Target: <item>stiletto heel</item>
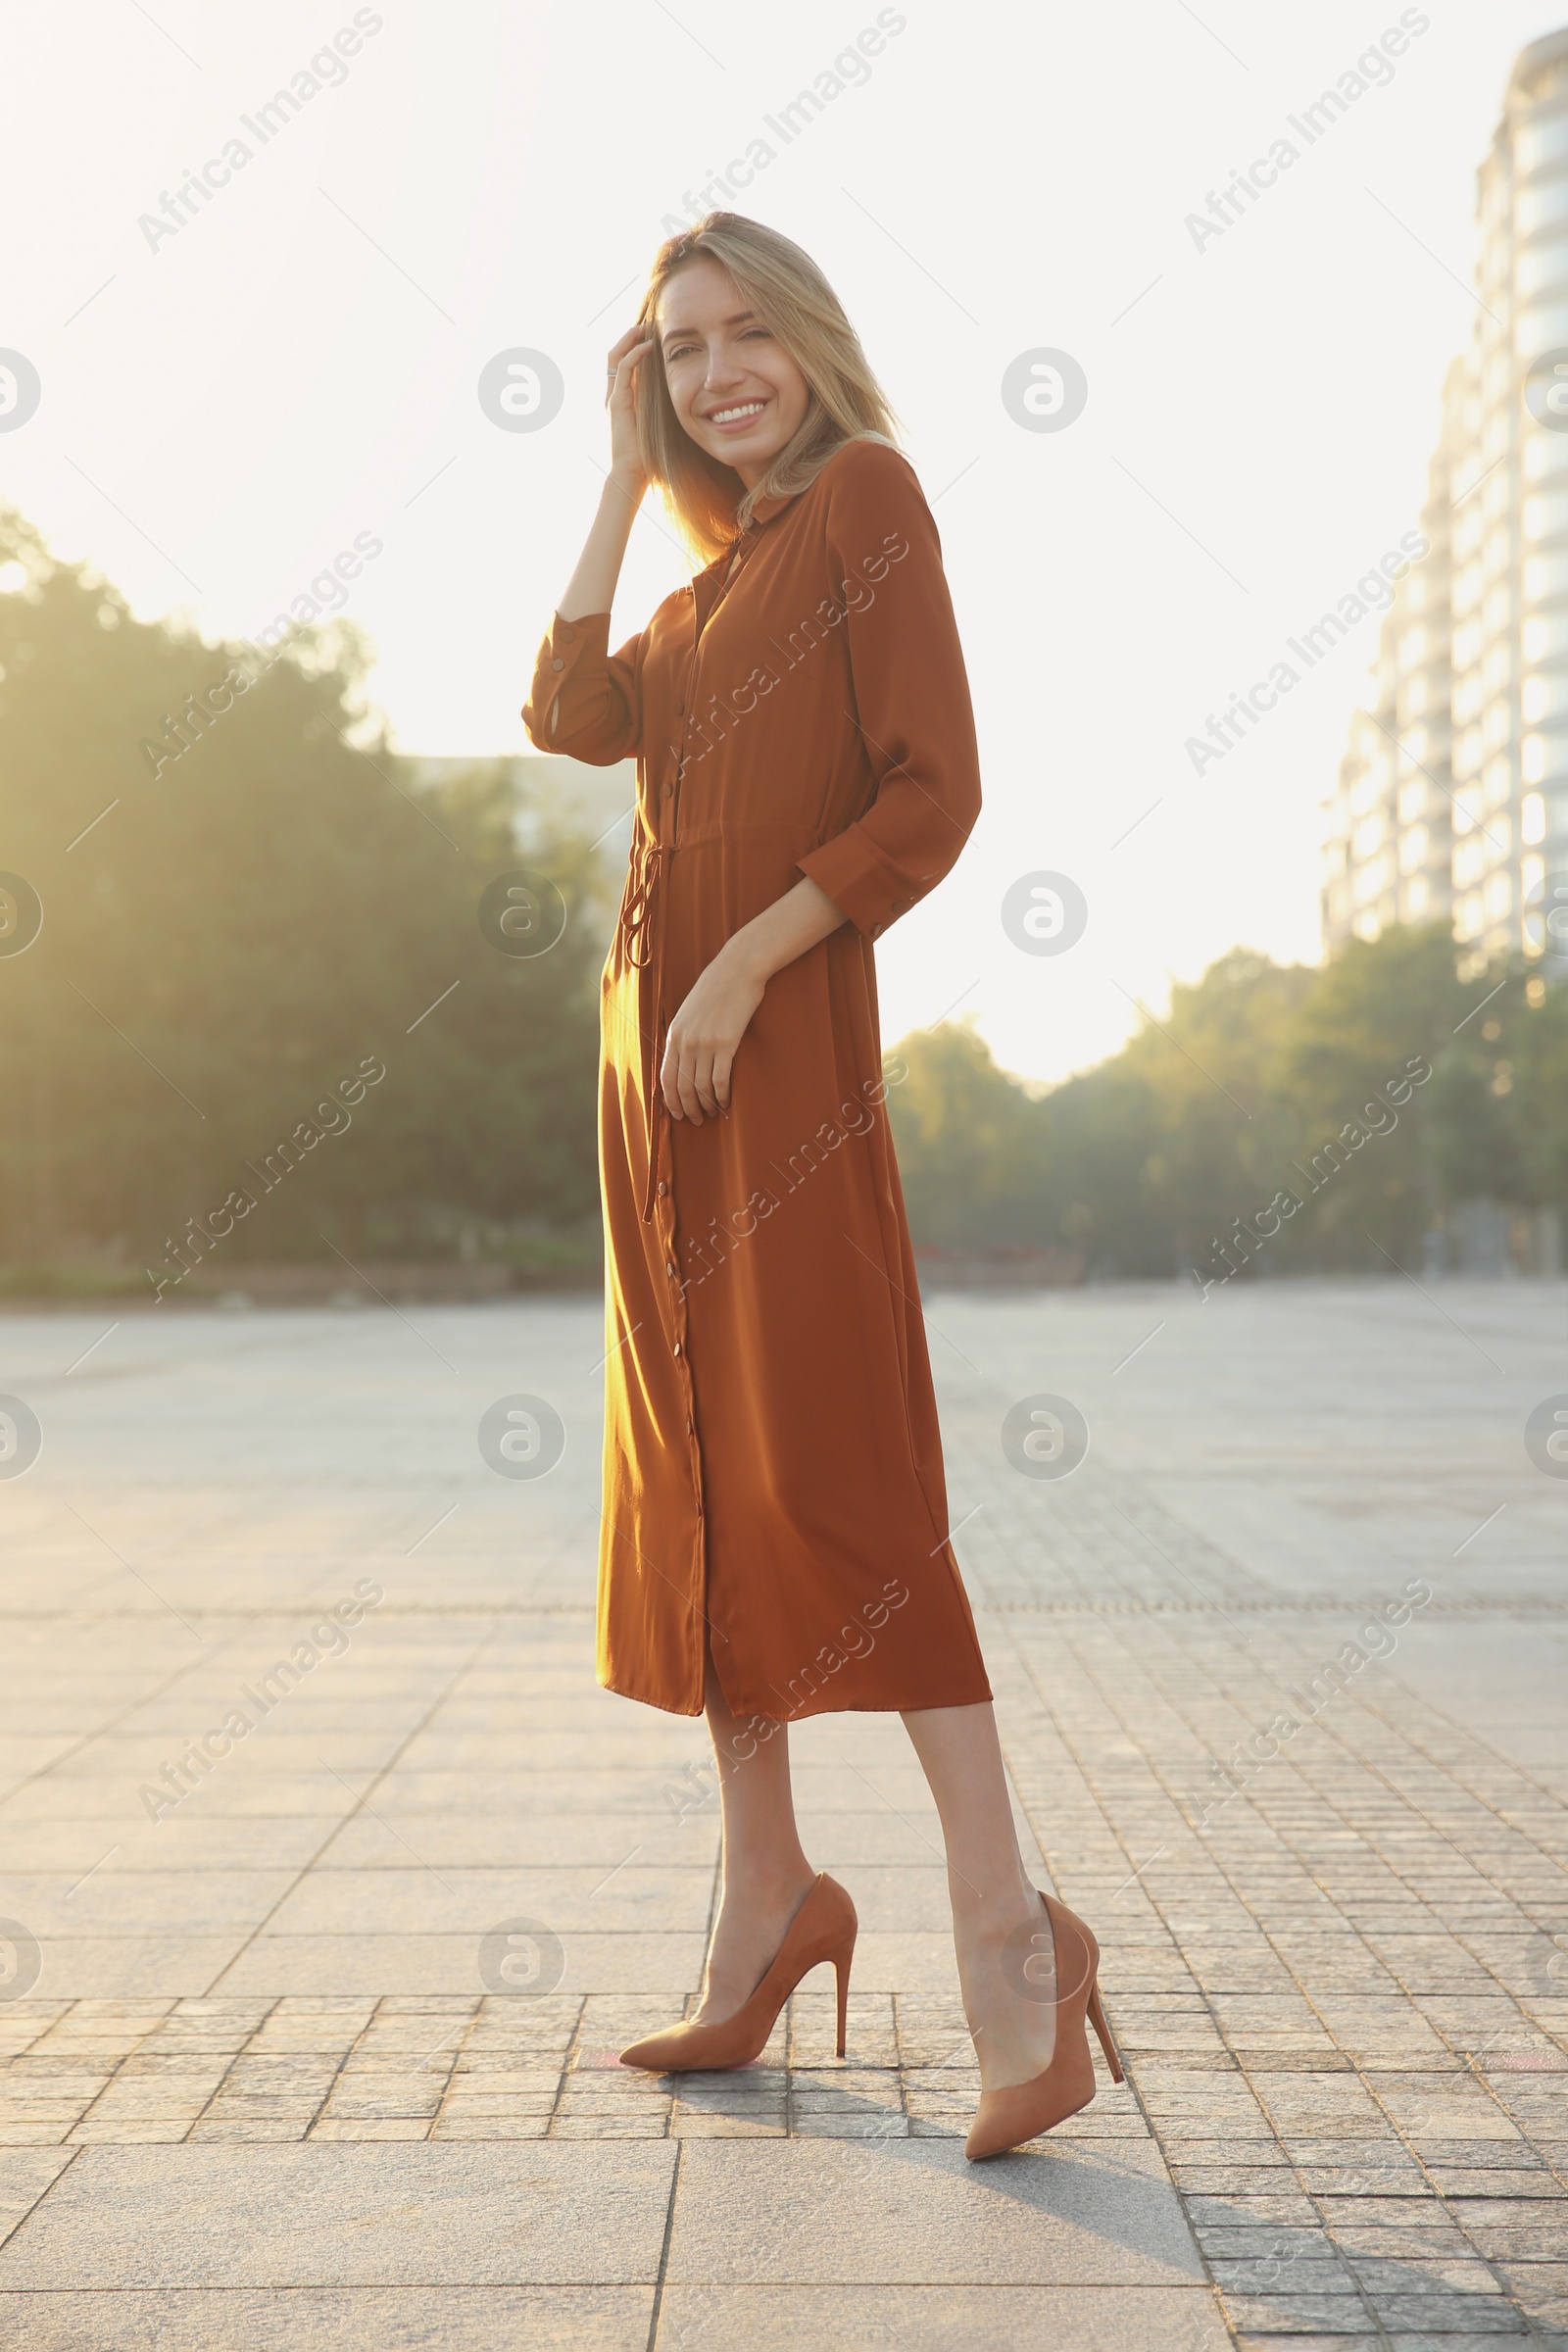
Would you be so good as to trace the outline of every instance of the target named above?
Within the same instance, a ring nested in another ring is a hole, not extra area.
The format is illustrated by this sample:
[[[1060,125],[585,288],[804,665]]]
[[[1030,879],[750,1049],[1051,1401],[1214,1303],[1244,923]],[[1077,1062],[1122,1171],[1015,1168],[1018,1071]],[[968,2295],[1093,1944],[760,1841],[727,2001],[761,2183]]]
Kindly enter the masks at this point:
[[[1055,2041],[1051,2063],[1042,2074],[1024,2082],[982,2094],[964,2153],[974,2161],[1004,2153],[1041,2134],[1090,2103],[1096,2094],[1096,2078],[1086,2031],[1086,2016],[1092,2020],[1115,2081],[1124,2079],[1098,1993],[1099,1945],[1087,1925],[1053,1897],[1041,1894],[1052,1932],[1055,1973]]]
[[[1120,2083],[1125,2081],[1118,2051],[1106,2020],[1096,1981],[1091,1987],[1088,2009],[1088,2013],[1104,2055],[1113,2082]]]
[[[833,1962],[837,1979],[837,2056],[845,2054],[848,1984],[858,1921],[848,1891],[821,1871],[797,1913],[774,1959],[748,2000],[729,2019],[708,2024],[685,2023],[632,2044],[620,2053],[621,2064],[660,2072],[733,2069],[753,2062],[765,2046],[784,2004],[804,1977],[821,1962]]]

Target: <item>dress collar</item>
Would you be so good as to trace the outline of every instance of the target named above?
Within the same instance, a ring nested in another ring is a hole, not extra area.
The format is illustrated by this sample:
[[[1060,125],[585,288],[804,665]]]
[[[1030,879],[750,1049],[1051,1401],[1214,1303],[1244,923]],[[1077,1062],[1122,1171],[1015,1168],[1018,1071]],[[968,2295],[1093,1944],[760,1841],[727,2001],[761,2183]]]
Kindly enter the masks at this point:
[[[760,528],[770,521],[787,507],[793,504],[800,492],[776,494],[758,502],[754,509],[751,520],[754,527]]]

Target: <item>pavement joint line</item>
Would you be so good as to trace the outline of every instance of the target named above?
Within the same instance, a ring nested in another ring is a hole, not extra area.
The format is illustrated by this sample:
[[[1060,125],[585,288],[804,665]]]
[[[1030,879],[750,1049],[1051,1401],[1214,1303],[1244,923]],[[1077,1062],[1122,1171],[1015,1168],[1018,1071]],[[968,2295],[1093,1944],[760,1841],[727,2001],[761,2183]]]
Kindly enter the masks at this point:
[[[1262,1932],[1265,1938],[1276,1950],[1276,1955],[1285,1959],[1285,1965],[1296,1983],[1298,1994],[1317,2013],[1319,2025],[1327,2029],[1326,2024],[1306,1988],[1301,1983],[1297,1971],[1291,1966],[1288,1957],[1278,1954],[1274,1941],[1267,1929],[1263,1927]],[[1212,1999],[1205,1994],[1204,1999],[1209,2012],[1210,2020],[1221,2046],[1231,2050],[1232,2056],[1236,2056],[1235,2049],[1226,2033],[1223,2020],[1213,2006]],[[1125,1720],[1107,1697],[1102,1686],[1090,1670],[1084,1669],[1088,1674],[1091,1683],[1102,1702],[1113,1719],[1120,1725],[1125,1737],[1128,1729]],[[1253,2085],[1247,2068],[1238,2061],[1243,2080],[1247,2082],[1249,2089],[1257,2101],[1260,2111],[1275,2132],[1276,2139],[1279,2140],[1278,2128],[1274,2122],[1264,2101]],[[1219,2282],[1214,2274],[1210,2264],[1207,2249],[1201,2234],[1193,2225],[1189,2211],[1189,2226],[1211,2282],[1219,2290]],[[1363,2311],[1369,2324],[1381,2335],[1381,2328],[1376,2312],[1366,2300],[1357,2281],[1356,2290]],[[1088,1786],[1093,1789],[1095,1786],[1094,1778],[1077,1750],[1068,1743],[1069,1750],[1083,1775]],[[1261,1926],[1242,1890],[1232,1879],[1232,1889],[1243,1909],[1247,1911],[1253,1917],[1255,1925]],[[1061,1735],[1054,1708],[1051,1707],[1037,1682],[1036,1687],[1038,1695],[1050,1710],[1053,1721],[1057,1723],[1058,1738]],[[1162,1770],[1156,1765],[1154,1769],[1162,1787],[1166,1789],[1167,1795],[1173,1795]],[[1312,2202],[1317,2212],[1320,2226],[1326,2226],[1326,2218],[1323,2214],[1320,2200],[1314,2196]],[[1157,1898],[1150,1896],[1157,1913],[1159,1909]],[[1129,2074],[1136,2082],[1136,2078],[1133,2069],[1129,2068]],[[1187,2197],[1183,2194],[1183,2204],[1186,2209],[1188,2202]],[[1152,2118],[1147,2118],[1146,2112],[1146,2118],[1150,2123],[1152,2132]],[[1221,1864],[1222,1875],[1228,1878],[1230,1874],[1224,1872]],[[1156,2132],[1154,2135],[1157,2143],[1158,2135]],[[1140,2093],[1139,2102],[1142,2106],[1142,2098]],[[1103,1799],[1101,1806],[1103,1812]],[[1165,1916],[1160,1912],[1162,1920]]]
[[[1493,1367],[1502,1377],[1507,1377],[1504,1369],[1475,1338],[1458,1323],[1408,1270],[1400,1265],[1374,1236],[1367,1234],[1367,1238],[1379,1251],[1437,1310]]]
[[[1149,1542],[1173,1570],[1191,1584],[1209,1608],[1225,1618],[1246,1646],[1250,1646],[1251,1638],[1244,1633],[1224,1607],[1203,1591],[1195,1578],[1167,1553],[1154,1538],[1148,1535],[1117,1503],[1111,1505],[1145,1541]]]
[[[1040,1875],[1094,1922],[1112,1899],[1105,1990],[1128,2071],[1128,2095],[1113,2093],[1024,2166],[1087,2158],[1140,2178],[1155,2150],[1176,2182],[1195,2246],[1193,2304],[1210,2297],[1245,2340],[1310,2325],[1304,2296],[1334,2286],[1338,2325],[1402,2341],[1413,2327],[1550,2331],[1528,2258],[1553,2259],[1568,2201],[1566,1986],[1545,1971],[1568,1948],[1568,1822],[1545,1676],[1562,1639],[1560,1573],[1544,1544],[1553,1496],[1511,1485],[1497,1572],[1468,1566],[1462,1544],[1451,1588],[1421,1610],[1378,1672],[1361,1672],[1269,1759],[1203,1839],[1181,1821],[1183,1776],[1203,1770],[1215,1728],[1267,1723],[1280,1687],[1327,1649],[1329,1619],[1379,1599],[1380,1561],[1421,1565],[1436,1545],[1369,1467],[1373,1456],[1343,1451],[1315,1482],[1243,1470],[1209,1506],[1213,1449],[1196,1481],[1094,1464],[1070,1489],[1024,1492],[994,1466],[991,1398],[949,1365],[941,1401],[954,1491],[971,1510],[965,1566],[997,1691],[1013,1801],[1043,1847]],[[20,1784],[45,1793],[0,1813],[7,1868],[47,1868],[46,1895],[71,1935],[101,1937],[83,1996],[0,2004],[16,2128],[50,2152],[25,2159],[24,2196],[50,2167],[67,2188],[32,2244],[68,2243],[91,2178],[74,2170],[79,2147],[189,2141],[191,2180],[202,2148],[245,2156],[240,2142],[356,2152],[368,2184],[380,2142],[463,2142],[492,2166],[502,2149],[550,2131],[565,2180],[605,2137],[822,2137],[875,2200],[890,2132],[932,2139],[954,2164],[967,2099],[966,2041],[948,1991],[858,1995],[854,2049],[839,2091],[816,2063],[828,1995],[803,1995],[785,2012],[792,2064],[750,2090],[696,2101],[642,2093],[602,2067],[616,2027],[641,2030],[628,1993],[670,2012],[654,1972],[627,1965],[665,1944],[683,1982],[697,1941],[685,1907],[697,1881],[672,1879],[670,1911],[644,1927],[642,1872],[635,1894],[602,1879],[592,1913],[581,1907],[662,1746],[631,1736],[655,1727],[626,1708],[613,1719],[616,1753],[572,1773],[609,1720],[592,1684],[591,1608],[573,1597],[595,1515],[571,1488],[551,1494],[519,1581],[515,1549],[475,1528],[455,1578],[444,1560],[402,1588],[389,1639],[364,1648],[374,1756],[424,1709],[430,1741],[401,1773],[420,1777],[383,1822],[346,1812],[321,1838],[318,1765],[251,1842],[251,1810],[273,1802],[268,1778],[179,1854],[193,1892],[201,1871],[266,1870],[242,1909],[319,1867],[332,1905],[267,1948],[299,1991],[142,1996],[114,1989],[144,1965],[138,1921],[164,1913],[156,1832],[117,1831],[93,1790],[133,1751],[116,1734],[63,1743]],[[153,1716],[143,1699],[116,1714],[100,1695],[170,1643],[161,1611],[68,1538],[56,1497],[23,1489],[7,1497],[47,1563],[40,1592],[61,1590],[48,1572],[57,1551],[74,1605],[22,1604],[25,1633],[72,1669],[96,1647],[91,1699],[150,1738],[201,1696],[188,1672],[280,1616],[250,1605],[257,1575],[308,1595],[327,1573],[341,1513],[314,1534],[251,1541],[257,1495],[248,1480],[207,1505],[180,1494],[185,1533],[172,1550],[178,1596],[200,1570],[208,1652],[185,1659]],[[471,1888],[537,1866],[567,1869],[577,1922],[593,1921],[583,1996],[507,2003],[444,1990],[465,1960],[434,1879],[393,1827],[457,1807],[476,1814],[456,1846],[466,1917]],[[803,1769],[846,1808],[821,1818],[851,1842],[819,1858],[836,1871],[872,1868],[872,1850],[935,1886],[936,1844],[897,1826],[880,1789],[880,1731],[852,1747],[866,1796],[842,1766],[839,1726],[819,1726],[802,1743]],[[683,2244],[706,2181],[731,2177],[718,2152],[678,2150],[682,2203],[659,2215],[662,2171],[640,2268],[647,2298],[661,2221]],[[377,1995],[311,1994],[366,1974],[353,1943],[368,1900],[409,1957]],[[1329,1333],[1343,1362],[1346,1304],[1307,1295],[1250,1301],[1249,1311]],[[1425,1494],[1435,1528],[1467,1520],[1473,1479],[1452,1452]],[[1375,1317],[1345,1295],[1392,1366],[1422,1320],[1384,1294]],[[1557,1294],[1495,1290],[1484,1329],[1532,1332]],[[1298,1495],[1302,1532],[1232,1509],[1232,1496]],[[412,1510],[379,1514],[376,1550],[393,1567]],[[1104,1333],[1095,1300],[1053,1302],[1087,1341]],[[425,1703],[487,1632],[467,1681],[432,1716]],[[1444,1391],[1457,1402],[1489,1396],[1442,1349]],[[532,1756],[563,1777],[562,1810],[526,1785]],[[862,1927],[903,1931],[903,1905],[861,1901]],[[142,1491],[112,1522],[146,1548]],[[332,1745],[339,1777],[365,1786],[360,1744]],[[87,1823],[127,1841],[85,1867]],[[122,1419],[146,1383],[89,1396]],[[1408,2253],[1378,2216],[1431,2226]],[[457,2034],[427,2049],[422,2033],[440,2010]],[[1327,1514],[1374,1518],[1374,1533],[1336,1527]],[[666,2342],[688,2306],[664,2298]]]
[[[152,1585],[150,1581],[112,1544],[65,1495],[59,1497],[64,1505],[127,1571],[137,1578],[161,1604],[205,1647],[207,1639]]]
[[[400,1740],[384,1764],[372,1774],[368,1790],[357,1796],[352,1813],[332,1823],[308,1861],[296,1871],[294,1878],[253,1927],[237,1951],[230,1955],[207,1988],[207,1997],[216,1996],[223,1978],[248,1953],[273,1917],[340,1834],[346,1822],[362,1812],[371,1812],[368,1802],[369,1793],[391,1773],[415,1740],[418,1738],[494,1640],[493,1627],[469,1653]],[[324,1767],[341,1781],[342,1777],[330,1764]],[[355,1795],[351,1783],[342,1783]],[[400,1838],[411,1853],[416,1850]],[[423,1864],[439,1877],[431,1865]],[[380,1824],[390,1830],[392,1825]]]
[[[1369,2071],[1350,2053],[1347,2053],[1350,2058],[1351,2067],[1363,2088],[1383,2114],[1392,2131],[1400,2143],[1406,2157],[1416,2165],[1427,2180],[1430,2187],[1439,2198],[1445,2209],[1451,2212],[1451,2201],[1444,2196],[1432,2176],[1430,2166],[1420,2152],[1409,2143],[1419,2131],[1419,2127],[1401,2128],[1388,2108],[1386,2101],[1380,2092],[1375,2082],[1368,2079]],[[1331,2039],[1337,2046],[1343,2047],[1329,2021],[1323,2017],[1306,1986],[1302,1984],[1297,1971],[1292,1967],[1291,1972],[1297,1979],[1298,1992],[1318,2014],[1320,2023]],[[1474,2250],[1479,2259],[1485,2263],[1499,2292],[1506,2294],[1507,2290],[1505,2282],[1497,2273],[1495,2263],[1485,2254],[1484,2250],[1477,2246]],[[1495,2086],[1488,2078],[1482,2077],[1483,2083],[1494,2106],[1497,2107],[1501,2105]],[[1327,1727],[1332,1739],[1342,1745],[1346,1744],[1341,1725],[1337,1719],[1334,1723]],[[1375,1763],[1370,1763],[1365,1758],[1357,1757],[1357,1761],[1361,1764],[1363,1770],[1369,1770],[1380,1778],[1384,1778]],[[1227,1878],[1245,1906],[1246,1900],[1230,1872],[1224,1872]],[[1400,1798],[1404,1803],[1409,1804],[1410,1800],[1400,1791],[1393,1789],[1392,1785],[1385,1782],[1386,1786],[1390,1787],[1391,1792]],[[1463,2215],[1454,2214],[1453,2218],[1463,2230],[1464,2227]],[[1400,1989],[1407,1999],[1411,1997],[1408,1986],[1401,1984]],[[1507,1997],[1507,1987],[1498,1980],[1498,1989]],[[1221,2034],[1228,2046],[1232,2046],[1228,2035],[1224,2034],[1223,2026],[1221,2024]],[[1271,1944],[1276,1940],[1265,1928],[1264,1933]],[[1265,2114],[1269,2113],[1266,2104],[1262,2101],[1261,2094],[1254,2093],[1259,2096]],[[1294,1851],[1287,1838],[1284,1842],[1288,1851]],[[1242,2072],[1250,2080],[1248,2070],[1244,2063]],[[1452,2050],[1451,2041],[1448,2046],[1451,2054],[1460,2055]],[[1291,1965],[1287,1955],[1280,1956],[1286,1959],[1287,1966]],[[1329,1800],[1334,1811],[1340,1809]],[[1309,1870],[1307,1876],[1316,1877]],[[1353,2264],[1348,2266],[1353,2274]],[[1281,1835],[1276,1829],[1276,1837]],[[1464,1938],[1459,1938],[1461,1945]],[[1386,1963],[1378,1963],[1386,1967]],[[1407,1740],[1409,1735],[1404,1735]],[[1314,2203],[1319,2201],[1314,2197]],[[1221,1864],[1222,1872],[1225,1867]],[[1469,2232],[1465,2230],[1466,2237]],[[1378,1956],[1373,1954],[1374,1959]]]

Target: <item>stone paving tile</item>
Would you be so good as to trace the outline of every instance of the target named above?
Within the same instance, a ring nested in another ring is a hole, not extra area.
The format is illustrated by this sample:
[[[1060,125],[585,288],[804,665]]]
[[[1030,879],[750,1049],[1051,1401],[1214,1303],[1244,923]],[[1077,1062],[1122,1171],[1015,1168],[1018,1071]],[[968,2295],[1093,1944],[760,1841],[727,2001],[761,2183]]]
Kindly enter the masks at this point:
[[[590,1679],[594,1433],[526,1496],[466,1470],[457,1518],[413,1475],[429,1413],[417,1373],[384,1375],[371,1324],[286,1317],[247,1325],[146,1326],[159,1376],[83,1393],[98,1469],[77,1499],[209,1639],[173,1681],[164,1606],[97,1576],[42,1483],[11,1490],[0,1593],[29,1664],[0,1675],[14,1779],[0,1782],[0,1912],[32,1919],[45,1972],[0,2025],[0,2337],[74,2346],[112,2339],[192,2352],[305,2340],[356,2351],[392,2338],[385,2296],[407,2296],[409,2340],[466,2346],[533,2335],[597,2344],[809,2340],[832,2303],[865,2344],[1257,2345],[1455,2352],[1507,2338],[1568,2345],[1568,1746],[1557,1690],[1567,1610],[1556,1523],[1519,1472],[1463,1467],[1486,1397],[1440,1366],[1429,1375],[1453,1443],[1428,1447],[1404,1405],[1427,1307],[1367,1290],[1288,1286],[1197,1314],[1162,1290],[939,1304],[963,1356],[938,1362],[954,1519],[988,1651],[1024,1841],[1101,1936],[1103,1987],[1130,2080],[1033,2151],[976,2173],[959,2152],[979,2085],[948,1947],[938,1824],[896,1720],[826,1718],[791,1733],[808,1850],[852,1886],[861,1916],[846,2062],[833,2059],[830,1978],[798,1993],[758,2067],[708,2079],[626,2076],[615,2053],[689,2008],[712,1899],[717,1822],[700,1724],[625,1707]],[[139,1818],[134,1787],[273,1658],[353,1559],[377,1562],[389,1600],[349,1653],[163,1824]],[[598,1355],[593,1310],[544,1303],[452,1316],[442,1345],[476,1375],[476,1411],[550,1348]],[[1097,1450],[1069,1483],[1019,1482],[995,1443],[1005,1406],[1041,1384],[1041,1348],[1097,1411]],[[539,2000],[496,1993],[479,1974],[484,1931],[521,1917],[561,1939],[563,1973]],[[1303,1695],[1407,1574],[1433,1587],[1389,1657]],[[267,1479],[225,1454],[189,1348],[220,1351],[225,1399],[273,1432]],[[1539,1290],[1471,1298],[1514,1362],[1553,1385]],[[391,1415],[370,1484],[344,1488],[333,1422],[372,1380]],[[318,1400],[310,1428],[267,1421],[282,1361]],[[595,2219],[521,2248],[516,2219],[542,2198]],[[1157,1320],[1189,1371],[1152,1378],[1155,1348],[1106,1378]],[[184,1446],[181,1501],[142,1466]],[[1505,1498],[1509,1514],[1473,1551],[1453,1549]],[[224,2231],[241,2250],[238,2273],[204,2271]],[[1249,1763],[1254,1735],[1289,1716],[1296,1728]],[[602,2243],[600,2187],[629,2230]]]
[[[364,2352],[365,2346],[440,2348],[440,2352],[494,2352],[498,2345],[571,2347],[573,2352],[645,2352],[656,2289],[649,2284],[624,2287],[373,2287],[259,2292],[232,2288],[118,2289],[111,2294],[71,2289],[0,2294],[0,2341],[25,2344],[30,2352]]]

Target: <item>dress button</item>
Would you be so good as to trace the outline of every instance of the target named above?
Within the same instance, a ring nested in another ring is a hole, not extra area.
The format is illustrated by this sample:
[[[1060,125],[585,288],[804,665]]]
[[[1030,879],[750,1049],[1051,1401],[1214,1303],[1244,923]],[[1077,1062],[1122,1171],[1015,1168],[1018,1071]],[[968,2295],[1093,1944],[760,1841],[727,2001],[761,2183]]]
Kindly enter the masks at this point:
[[[563,671],[565,665],[564,660],[557,658],[553,658],[551,666],[554,671],[559,672]]]
[[[570,625],[564,625],[560,632],[562,640],[565,642],[573,642],[575,633]]]
[[[677,1341],[674,1343],[673,1351],[674,1355],[679,1356],[682,1351],[681,1342]]]
[[[689,1436],[694,1435],[694,1423],[689,1417],[686,1424],[687,1433]]]
[[[680,715],[684,714],[686,706],[683,701],[677,700],[675,707],[676,714]]]
[[[657,1186],[657,1194],[662,1197],[667,1194],[668,1186],[666,1181],[661,1179]]]
[[[676,1275],[677,1269],[673,1261],[666,1262],[666,1274],[672,1278]]]
[[[673,797],[674,789],[674,785],[667,781],[662,788],[662,797],[667,800]]]

